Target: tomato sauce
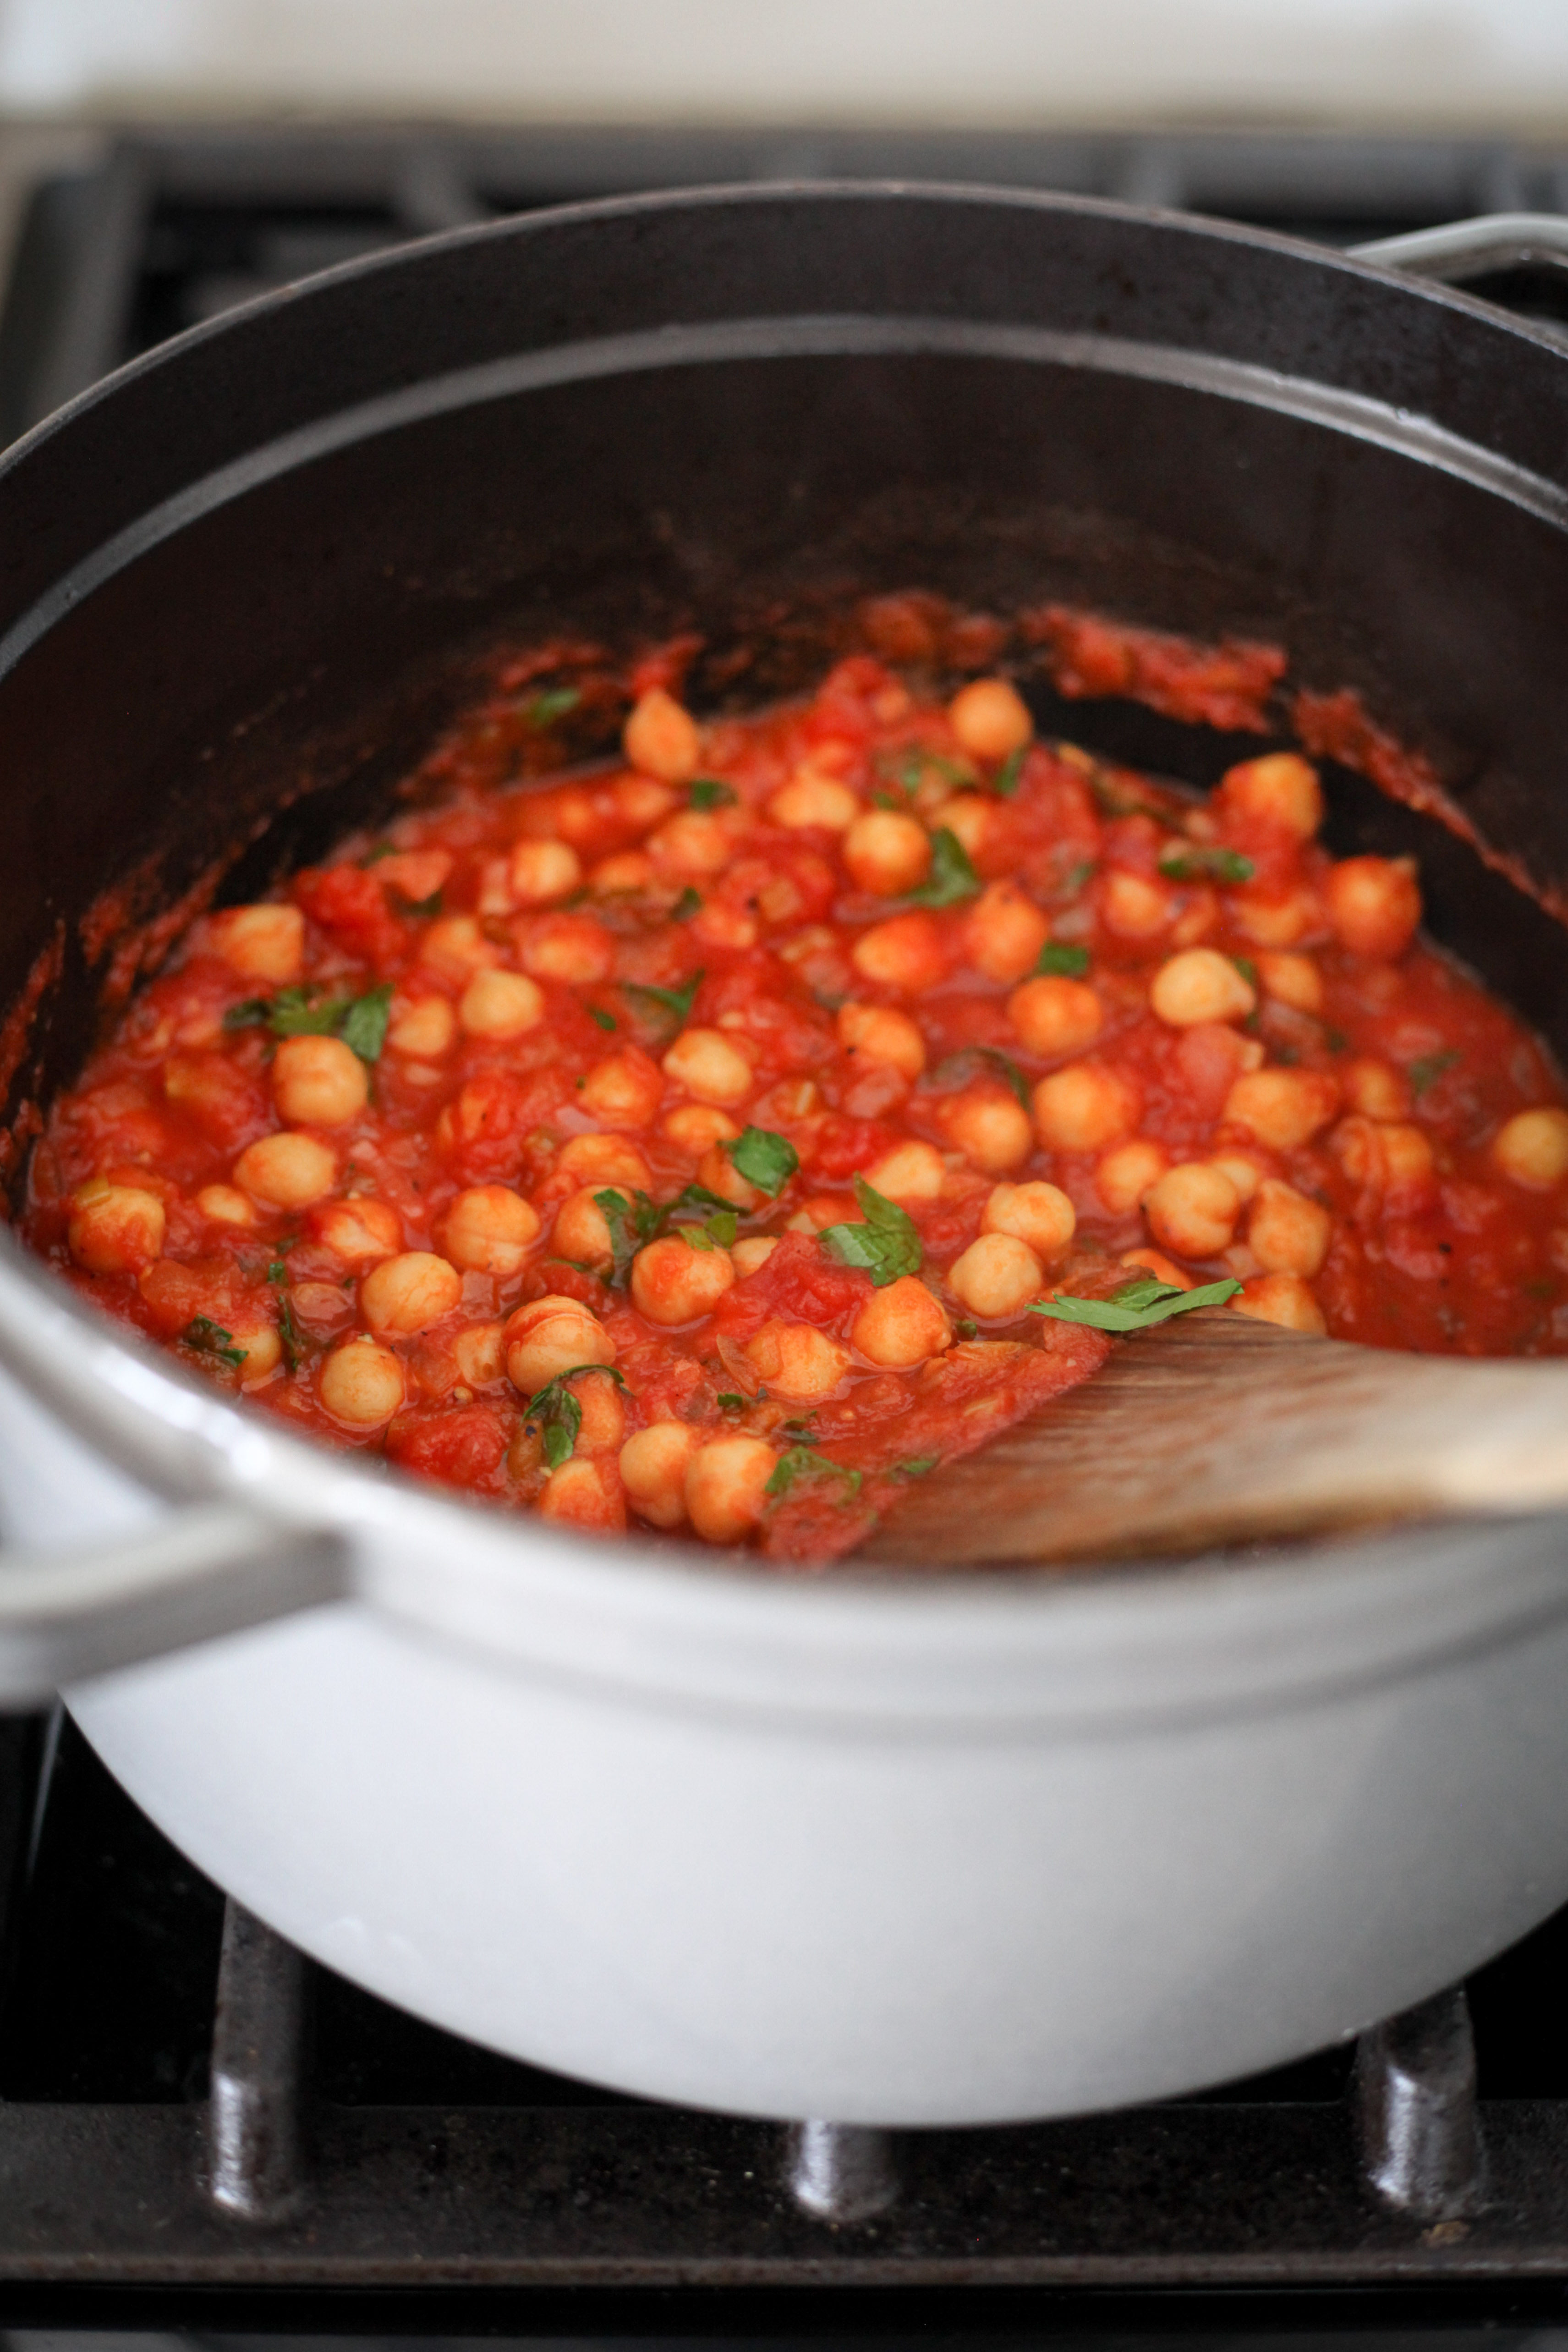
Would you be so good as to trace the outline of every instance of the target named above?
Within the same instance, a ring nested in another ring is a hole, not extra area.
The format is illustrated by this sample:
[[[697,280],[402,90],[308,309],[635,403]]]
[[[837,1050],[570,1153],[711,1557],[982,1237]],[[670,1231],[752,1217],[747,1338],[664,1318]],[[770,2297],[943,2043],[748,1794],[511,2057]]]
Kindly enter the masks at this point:
[[[700,725],[679,703],[678,656],[641,671],[618,764],[536,774],[576,693],[521,661],[441,751],[442,802],[353,842],[266,903],[208,916],[125,1012],[35,1150],[25,1235],[79,1292],[300,1432],[469,1493],[585,1528],[669,1530],[804,1563],[847,1551],[889,1496],[1095,1371],[1115,1343],[1081,1304],[1164,1305],[1216,1284],[1233,1310],[1373,1345],[1471,1354],[1553,1354],[1568,1347],[1568,1108],[1542,1050],[1513,1015],[1418,937],[1419,881],[1407,862],[1327,856],[1316,772],[1296,753],[1243,761],[1205,803],[1036,733],[1007,678],[982,676],[948,700],[914,689],[896,664],[922,612],[885,599],[879,656],[843,659],[808,699]],[[1191,648],[1049,610],[1034,630],[1073,691],[1126,691],[1229,725],[1254,722],[1284,665],[1268,647]]]

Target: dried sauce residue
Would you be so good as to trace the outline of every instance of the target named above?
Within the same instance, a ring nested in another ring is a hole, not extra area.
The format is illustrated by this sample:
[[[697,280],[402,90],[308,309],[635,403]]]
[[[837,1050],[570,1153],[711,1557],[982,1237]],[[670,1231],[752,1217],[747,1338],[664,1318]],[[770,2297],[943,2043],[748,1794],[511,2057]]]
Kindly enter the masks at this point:
[[[1047,668],[1059,692],[1070,698],[1120,696],[1137,700],[1170,718],[1226,730],[1270,732],[1268,701],[1288,667],[1288,656],[1280,646],[1226,637],[1215,646],[1155,631],[1126,626],[1064,605],[1051,604],[1020,614],[1020,630],[1026,641],[1045,646]]]

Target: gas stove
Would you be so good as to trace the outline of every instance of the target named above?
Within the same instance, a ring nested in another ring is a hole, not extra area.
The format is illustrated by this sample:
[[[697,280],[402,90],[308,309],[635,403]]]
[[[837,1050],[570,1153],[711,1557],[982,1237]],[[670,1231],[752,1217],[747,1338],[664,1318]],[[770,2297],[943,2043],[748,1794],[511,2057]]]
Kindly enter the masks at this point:
[[[19,2352],[43,2352],[70,2328],[224,2334],[625,2336],[1151,2335],[1568,2325],[1568,1911],[1452,1992],[1290,2068],[1196,2097],[1110,2116],[993,2130],[892,2134],[684,2113],[541,2073],[442,2034],[300,1958],[182,1860],[109,1778],[66,1716],[0,1723],[0,2320]],[[25,204],[0,329],[0,439],[10,438],[119,362],[270,286],[414,235],[564,200],[679,184],[818,175],[989,181],[1182,205],[1346,245],[1487,210],[1568,212],[1568,152],[1493,142],[1331,137],[541,130],[500,131],[182,129],[138,131],[40,179]],[[1568,332],[1562,287],[1519,270],[1477,288]]]

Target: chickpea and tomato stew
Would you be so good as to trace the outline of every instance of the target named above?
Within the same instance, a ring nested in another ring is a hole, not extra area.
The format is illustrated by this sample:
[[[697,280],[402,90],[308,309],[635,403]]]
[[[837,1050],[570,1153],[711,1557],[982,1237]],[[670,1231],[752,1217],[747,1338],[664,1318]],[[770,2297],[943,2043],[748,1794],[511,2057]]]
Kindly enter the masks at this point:
[[[856,656],[805,701],[703,724],[662,684],[637,697],[616,764],[511,784],[493,775],[494,703],[475,709],[441,749],[442,801],[297,876],[275,899],[205,918],[53,1111],[34,1160],[24,1234],[79,1291],[300,1432],[576,1528],[668,1530],[802,1562],[847,1550],[888,1496],[1095,1371],[1121,1330],[1203,1296],[1288,1328],[1392,1347],[1498,1355],[1568,1348],[1568,1108],[1542,1052],[1515,1018],[1417,937],[1421,892],[1409,862],[1325,853],[1318,774],[1294,752],[1241,761],[1203,803],[1037,737],[1013,683],[982,677],[944,700]]]

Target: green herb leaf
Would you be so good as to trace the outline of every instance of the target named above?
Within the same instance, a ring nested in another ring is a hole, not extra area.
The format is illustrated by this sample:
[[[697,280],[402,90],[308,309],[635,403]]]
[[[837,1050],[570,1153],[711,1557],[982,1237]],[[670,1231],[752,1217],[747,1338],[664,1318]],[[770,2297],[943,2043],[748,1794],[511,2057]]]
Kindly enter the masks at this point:
[[[1251,959],[1244,956],[1235,956],[1230,959],[1248,985],[1256,990],[1258,983],[1258,971],[1256,964]]]
[[[381,860],[396,853],[396,845],[391,842],[384,842],[374,845],[361,861],[362,869],[369,867]]]
[[[280,989],[272,999],[267,1013],[267,1025],[279,1039],[299,1034],[334,1034],[351,1003],[346,998],[322,998],[315,984],[304,983]]]
[[[342,1014],[340,1032],[342,1040],[366,1064],[373,1065],[378,1060],[384,1045],[393,994],[393,984],[387,982],[351,1003]]]
[[[635,1254],[661,1230],[664,1217],[645,1192],[637,1190],[633,1202],[619,1190],[608,1189],[595,1192],[595,1202],[604,1214],[611,1234],[613,1263],[611,1283],[622,1284]]]
[[[1069,899],[1077,897],[1097,870],[1097,861],[1093,859],[1081,859],[1067,869],[1058,887],[1058,898]]]
[[[784,1136],[749,1124],[739,1139],[724,1147],[737,1172],[771,1199],[777,1199],[784,1186],[797,1171],[800,1164],[797,1152]]]
[[[1163,852],[1158,861],[1159,872],[1167,878],[1182,882],[1206,879],[1227,885],[1242,884],[1253,878],[1256,871],[1254,861],[1238,852],[1221,846],[1184,842]]]
[[[798,1479],[831,1478],[842,1482],[842,1490],[836,1498],[840,1505],[846,1505],[857,1496],[862,1485],[862,1474],[829,1460],[808,1445],[796,1444],[780,1456],[763,1491],[774,1499],[785,1496]]]
[[[623,982],[622,993],[633,1001],[635,1009],[683,1025],[689,1017],[696,995],[705,975],[704,969],[699,968],[680,989],[669,990],[645,983]]]
[[[697,1182],[689,1182],[662,1213],[661,1223],[667,1223],[687,1209],[715,1210],[721,1213],[731,1213],[734,1205],[715,1192]]]
[[[724,782],[710,778],[697,778],[691,782],[689,790],[689,804],[694,810],[707,810],[737,804],[737,795],[732,788]]]
[[[1185,1292],[1147,1275],[1121,1286],[1109,1300],[1089,1299],[1058,1294],[1048,1302],[1032,1304],[1026,1311],[1111,1332],[1125,1333],[1144,1330],[1180,1313],[1212,1305],[1223,1305],[1241,1290],[1241,1282],[1229,1277]]]
[[[715,1403],[722,1410],[728,1412],[744,1410],[750,1401],[743,1395],[737,1392],[720,1392],[716,1395]]]
[[[866,1222],[862,1224],[844,1223],[825,1228],[818,1236],[823,1246],[841,1264],[870,1273],[874,1286],[885,1286],[904,1276],[918,1273],[923,1262],[923,1249],[919,1233],[910,1216],[858,1175],[855,1180],[856,1197]]]
[[[994,789],[1002,797],[1010,798],[1017,793],[1028,746],[1020,746],[1007,755],[997,771],[993,781]]]
[[[426,898],[421,900],[405,900],[403,910],[406,915],[418,919],[431,919],[440,915],[444,903],[444,892],[438,887]]]
[[[525,1425],[542,1429],[543,1455],[548,1467],[553,1471],[571,1457],[581,1428],[582,1412],[580,1402],[567,1390],[566,1382],[586,1372],[602,1372],[625,1391],[627,1386],[622,1375],[609,1365],[585,1364],[569,1368],[532,1395],[529,1402]]]
[[[1456,1047],[1419,1057],[1408,1065],[1406,1074],[1414,1095],[1418,1098],[1426,1093],[1446,1071],[1462,1060],[1462,1052]]]
[[[521,707],[521,715],[525,723],[535,730],[543,730],[577,708],[582,698],[580,689],[574,687],[542,688],[535,691]]]
[[[246,1362],[247,1351],[234,1345],[232,1333],[206,1317],[199,1315],[192,1318],[182,1335],[185,1343],[196,1351],[217,1356],[237,1370]]]
[[[670,911],[672,920],[683,923],[689,920],[700,911],[703,903],[700,893],[690,885],[684,887]]]
[[[223,1015],[222,1025],[225,1030],[237,1030],[245,1027],[265,1024],[268,1019],[271,1008],[268,1000],[258,997],[244,1001],[228,1008]]]
[[[703,1252],[730,1247],[735,1241],[738,1230],[738,1213],[732,1209],[725,1209],[701,1224],[680,1224],[674,1229],[693,1249]]]
[[[873,805],[882,809],[900,812],[907,808],[907,797],[879,787],[872,793]]]
[[[268,1265],[266,1280],[278,1291],[279,1336],[288,1370],[292,1372],[298,1370],[304,1354],[304,1344],[294,1318],[287,1293],[288,1269],[282,1259],[275,1259]]]
[[[908,894],[907,904],[935,908],[955,904],[979,892],[981,885],[971,861],[957,835],[946,828],[939,829],[932,837],[932,862],[930,876],[919,888]]]
[[[613,1015],[602,1008],[591,1004],[586,1007],[589,1016],[601,1030],[606,1032],[615,1032],[617,1024]]]
[[[907,1480],[923,1477],[939,1465],[942,1458],[938,1454],[909,1457],[892,1465],[890,1475]]]
[[[978,1339],[978,1325],[969,1318],[959,1318],[954,1327],[957,1337],[963,1341],[971,1342]]]
[[[1032,976],[1065,976],[1079,978],[1089,971],[1090,964],[1089,951],[1081,946],[1059,941],[1049,940],[1041,948]]]

